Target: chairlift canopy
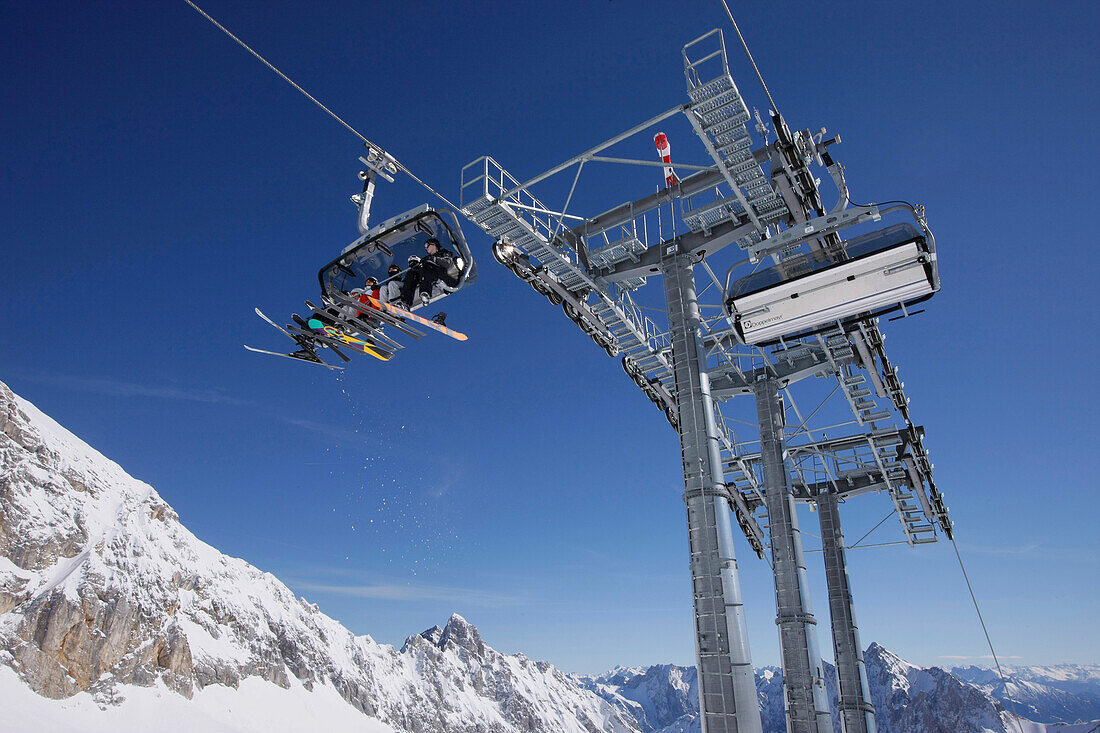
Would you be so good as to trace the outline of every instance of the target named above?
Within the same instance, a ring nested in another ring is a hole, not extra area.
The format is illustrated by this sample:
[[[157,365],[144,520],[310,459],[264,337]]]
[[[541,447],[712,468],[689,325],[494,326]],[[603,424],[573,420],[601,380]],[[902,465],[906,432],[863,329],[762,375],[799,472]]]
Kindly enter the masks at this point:
[[[459,273],[456,285],[443,285],[444,297],[473,283],[477,276],[476,265],[465,240],[456,215],[449,210],[434,210],[424,205],[382,223],[349,245],[341,255],[321,268],[318,275],[323,295],[331,298],[335,291],[349,292],[354,289],[363,288],[368,277],[373,277],[381,284],[387,282],[389,265],[396,264],[401,268],[401,278],[408,271],[410,256],[424,257],[426,240],[433,238],[453,254]]]
[[[735,327],[744,342],[750,344],[772,343],[780,337],[806,334],[839,321],[876,316],[927,299],[938,289],[935,267],[935,255],[924,236],[910,223],[900,223],[851,239],[843,244],[848,260],[833,263],[819,253],[804,254],[742,278],[731,285],[726,302],[727,308],[735,320]]]

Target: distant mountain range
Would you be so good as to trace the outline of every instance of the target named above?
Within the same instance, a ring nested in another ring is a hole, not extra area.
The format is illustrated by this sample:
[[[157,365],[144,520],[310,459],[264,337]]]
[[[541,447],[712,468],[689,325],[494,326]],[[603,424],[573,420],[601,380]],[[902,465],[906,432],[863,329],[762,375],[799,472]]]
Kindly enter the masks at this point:
[[[0,696],[6,731],[250,731],[311,730],[511,733],[685,733],[699,730],[695,668],[667,665],[615,670],[596,677],[569,675],[550,664],[498,652],[483,642],[476,628],[455,614],[445,624],[411,636],[400,649],[353,634],[273,577],[196,539],[152,487],[135,479],[0,383]],[[1100,666],[1012,668],[1008,690],[986,668],[921,669],[873,643],[867,651],[867,666],[880,732],[1100,731],[1100,724],[1058,725],[1100,718]],[[757,671],[757,686],[766,731],[783,731],[782,674],[775,668]],[[1005,707],[1010,699],[1026,719],[1017,729]],[[835,707],[835,672],[829,667],[831,693]]]
[[[871,644],[865,655],[873,704],[877,710],[876,722],[879,733],[939,733],[1001,731],[1036,733],[1040,731],[1100,732],[1100,701],[1095,697],[1100,690],[1100,666],[1091,665],[1024,668],[1012,668],[1009,677],[1017,710],[1024,719],[1018,727],[1005,702],[985,685],[1000,681],[995,672],[975,666],[965,669],[982,680],[973,684],[964,674],[914,666],[879,645]],[[695,667],[657,665],[644,668],[619,668],[599,676],[576,676],[577,683],[601,696],[635,720],[643,733],[695,733],[699,732],[697,679]],[[757,670],[756,682],[765,731],[784,732],[782,669],[766,667]],[[1022,696],[1016,693],[1016,681],[1026,677],[1045,678],[1053,684],[1040,691],[1038,683],[1029,683],[1034,707],[1027,707]],[[836,713],[836,669],[826,662],[827,686],[834,715],[834,731],[842,731]],[[1076,693],[1054,686],[1065,682],[1078,688]]]
[[[1008,688],[1008,692],[995,670],[974,666],[952,668],[951,673],[960,680],[975,685],[1008,707],[1014,705],[1021,716],[1044,722],[1069,722],[1100,719],[1100,665],[1056,665],[1052,666],[1017,666],[1004,668]]]

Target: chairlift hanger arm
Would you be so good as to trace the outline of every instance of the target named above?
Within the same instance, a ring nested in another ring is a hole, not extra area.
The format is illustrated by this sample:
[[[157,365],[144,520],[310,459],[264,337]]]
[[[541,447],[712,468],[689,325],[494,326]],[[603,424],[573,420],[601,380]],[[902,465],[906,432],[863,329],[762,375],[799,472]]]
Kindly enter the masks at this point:
[[[816,179],[809,167],[807,161],[819,156],[815,146],[811,153],[812,138],[807,145],[807,132],[792,133],[781,114],[773,111],[772,118],[773,126],[777,135],[777,140],[772,147],[773,153],[772,158],[773,170],[784,170],[796,186],[796,193],[800,199],[802,212],[808,218],[812,214],[823,215],[824,211]]]

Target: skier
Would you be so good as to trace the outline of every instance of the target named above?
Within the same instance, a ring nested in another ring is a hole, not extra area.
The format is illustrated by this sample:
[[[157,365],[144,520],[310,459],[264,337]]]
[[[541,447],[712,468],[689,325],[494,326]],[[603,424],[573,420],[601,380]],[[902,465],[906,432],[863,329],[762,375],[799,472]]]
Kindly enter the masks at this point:
[[[359,296],[357,300],[371,308],[379,308],[370,301],[370,298],[379,299],[380,288],[377,279],[372,276],[368,276],[365,283],[365,288]],[[361,311],[356,315],[363,315]]]
[[[430,300],[436,284],[442,282],[451,287],[458,283],[460,275],[453,253],[441,247],[439,240],[433,237],[426,240],[425,247],[427,253],[424,258],[417,258],[415,265],[411,256],[410,261],[410,270],[404,280],[401,290],[401,298],[406,308],[411,310],[415,292],[419,290],[421,302],[426,306]]]
[[[383,282],[380,292],[381,295],[380,300],[384,303],[395,303],[401,300],[401,295],[402,279],[400,275],[401,269],[399,265],[392,263],[388,269],[388,278]]]

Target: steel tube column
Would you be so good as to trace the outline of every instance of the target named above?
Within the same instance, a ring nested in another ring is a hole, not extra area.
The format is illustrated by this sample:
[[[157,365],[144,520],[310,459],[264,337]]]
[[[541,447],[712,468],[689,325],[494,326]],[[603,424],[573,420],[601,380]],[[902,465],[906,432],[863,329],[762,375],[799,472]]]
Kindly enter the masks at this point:
[[[782,432],[784,417],[776,380],[765,372],[760,374],[754,386],[761,440],[761,456],[764,470],[765,494],[776,595],[777,613],[784,677],[788,733],[832,733],[831,715],[824,685],[823,665],[817,642],[814,617],[809,597],[804,556],[793,496],[785,465]]]
[[[853,608],[837,494],[825,493],[816,497],[819,514],[822,544],[828,591],[831,623],[838,678],[838,709],[845,733],[876,733],[874,708],[871,701],[864,659]]]
[[[705,358],[699,339],[700,315],[692,270],[693,258],[679,254],[675,246],[663,258],[662,268],[673,353],[674,395],[677,400],[688,527],[695,617],[696,645],[702,731],[706,733],[758,733],[762,730],[733,541],[732,525],[720,457],[718,435]]]

